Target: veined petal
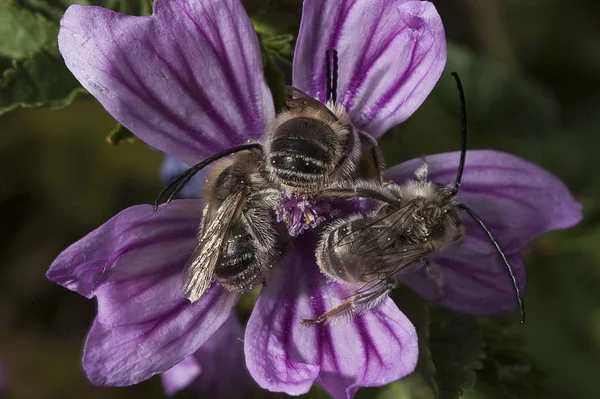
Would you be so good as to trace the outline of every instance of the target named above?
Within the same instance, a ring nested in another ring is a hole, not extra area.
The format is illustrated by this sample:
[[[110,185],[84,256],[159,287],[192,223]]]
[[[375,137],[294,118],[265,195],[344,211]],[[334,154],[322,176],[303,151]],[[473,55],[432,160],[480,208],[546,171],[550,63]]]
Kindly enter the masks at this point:
[[[353,124],[379,139],[387,130],[407,119],[423,102],[439,79],[446,62],[446,40],[441,20],[433,4],[426,1],[392,0],[342,0],[338,1],[306,0],[304,4],[302,20],[294,57],[293,84],[323,102],[326,98],[326,84],[325,51],[331,49],[337,49],[339,56],[338,102],[349,110]]]
[[[201,373],[201,367],[196,358],[192,355],[178,363],[170,369],[161,374],[161,381],[166,394],[171,396],[190,385]],[[213,336],[218,334],[219,329]]]
[[[557,178],[542,168],[507,153],[485,150],[468,150],[466,157],[466,163],[458,199],[473,209],[481,218],[499,241],[504,251],[510,254],[518,253],[535,237],[547,231],[570,227],[578,223],[582,216],[582,206],[573,197],[566,186]],[[453,184],[455,180],[460,156],[459,151],[428,156],[425,159],[429,167],[428,180],[445,185]],[[469,239],[463,244],[476,254],[489,254],[497,252],[479,226],[465,214],[463,219]],[[423,163],[422,159],[414,159],[396,166],[387,171],[386,178],[401,183],[414,178],[414,171]]]
[[[315,239],[305,234],[295,241],[295,250],[286,257],[278,269],[274,271],[259,297],[247,326],[245,340],[245,352],[248,369],[260,386],[266,389],[296,395],[306,393],[314,382],[320,383],[334,398],[351,398],[359,387],[383,385],[404,377],[414,370],[418,358],[417,337],[413,325],[399,310],[391,299],[387,298],[377,307],[349,320],[343,320],[327,325],[301,325],[300,320],[304,318],[314,318],[340,303],[343,296],[350,294],[338,285],[328,281],[320,274],[314,259]]]
[[[446,249],[442,254],[431,260],[442,269],[443,277],[443,297],[439,303],[458,312],[479,316],[488,316],[517,310],[517,301],[514,288],[505,265],[498,254],[479,255],[462,245]],[[402,277],[403,281],[420,295],[432,301],[440,301],[438,288],[421,272],[408,274]],[[525,292],[526,270],[521,254],[514,254],[507,257],[516,275],[521,293]]]
[[[181,295],[183,260],[177,270],[172,270],[166,275],[156,272],[146,276],[114,281],[104,285],[97,290],[98,306],[98,316],[91,328],[84,348],[83,363],[84,369],[91,382],[98,385],[121,386],[136,384],[156,374],[164,372],[194,353],[205,343],[227,318],[238,299],[239,294],[227,292],[215,283],[198,302],[192,303]]]
[[[262,59],[257,38],[249,18],[238,0],[155,0],[153,17],[136,17],[119,14],[99,7],[70,6],[63,18],[59,35],[59,47],[68,67],[85,88],[94,95],[112,116],[150,145],[189,164],[194,164],[202,158],[229,147],[261,137],[266,122],[274,116],[272,97],[264,81]]]
[[[93,297],[97,288],[114,276],[121,278],[129,276],[135,277],[140,274],[163,273],[170,267],[182,267],[198,242],[197,238],[202,212],[202,203],[197,200],[178,200],[166,205],[161,205],[157,212],[151,205],[139,205],[126,209],[92,232],[63,251],[52,264],[46,275],[51,280],[88,298]]]

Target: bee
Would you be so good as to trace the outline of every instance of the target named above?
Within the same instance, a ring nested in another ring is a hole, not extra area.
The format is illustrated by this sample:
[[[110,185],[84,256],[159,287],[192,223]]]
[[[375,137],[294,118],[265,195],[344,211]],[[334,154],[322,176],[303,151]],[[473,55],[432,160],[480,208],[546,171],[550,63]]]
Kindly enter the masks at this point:
[[[268,272],[281,258],[287,244],[285,232],[279,229],[272,212],[273,206],[277,203],[279,191],[273,188],[266,176],[261,148],[253,144],[244,145],[245,150],[215,164],[209,173],[203,190],[206,203],[203,213],[201,231],[198,244],[185,266],[183,277],[183,293],[192,303],[201,298],[214,280],[229,291],[246,291],[265,281]],[[231,154],[231,149],[203,161],[194,167],[198,171],[212,162]],[[162,197],[162,192],[157,199],[155,208]]]
[[[496,239],[486,225],[473,210],[457,201],[456,195],[459,191],[466,158],[466,102],[462,85],[458,74],[452,72],[457,84],[461,104],[462,124],[461,152],[455,186],[444,186],[427,180],[427,163],[422,164],[415,173],[415,179],[399,185],[394,183],[378,184],[371,182],[357,182],[356,186],[329,190],[328,195],[350,196],[374,200],[379,205],[367,215],[355,214],[335,221],[324,230],[316,251],[317,262],[323,274],[336,282],[364,284],[357,294],[336,307],[313,319],[305,319],[302,323],[323,323],[339,315],[356,313],[376,305],[397,286],[397,275],[425,266],[426,273],[441,291],[441,270],[427,259],[462,239],[464,229],[460,219],[463,211],[476,221],[496,248],[510,275],[519,305],[521,322],[524,322],[524,306],[514,272]]]
[[[326,102],[322,103],[296,88],[288,86],[286,90],[286,109],[279,113],[267,129],[265,150],[266,156],[266,168],[272,179],[291,191],[299,193],[314,193],[331,186],[334,182],[349,181],[356,173],[364,147],[371,147],[377,170],[381,170],[381,160],[376,143],[369,135],[354,128],[346,111],[337,101],[338,57],[336,49],[326,52],[326,71],[327,83]]]

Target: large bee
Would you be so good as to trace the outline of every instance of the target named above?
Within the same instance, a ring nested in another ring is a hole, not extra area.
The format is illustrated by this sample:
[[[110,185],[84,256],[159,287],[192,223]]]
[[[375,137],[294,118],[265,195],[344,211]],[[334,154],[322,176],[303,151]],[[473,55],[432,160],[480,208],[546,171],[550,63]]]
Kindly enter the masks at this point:
[[[379,179],[381,179],[382,162],[377,144],[371,136],[354,128],[346,111],[337,102],[338,57],[337,50],[326,51],[326,72],[327,82],[326,103],[322,103],[296,88],[287,85],[285,107],[267,127],[262,140],[265,144],[251,144],[254,148],[261,149],[265,162],[265,167],[273,184],[295,193],[316,194],[336,183],[349,180],[355,176],[363,150],[370,150]],[[201,163],[192,167],[183,173],[164,189],[162,194],[172,190],[167,202],[171,201],[199,170]],[[245,150],[248,145],[242,145],[223,151],[228,154]]]
[[[203,189],[206,203],[203,213],[202,228],[198,245],[185,266],[183,290],[185,296],[192,302],[199,300],[212,283],[213,279],[229,291],[246,291],[265,281],[267,273],[280,259],[287,243],[285,231],[279,231],[271,210],[278,200],[278,190],[274,190],[266,177],[262,151],[256,144],[245,145],[245,151],[219,162],[210,171]],[[198,170],[218,159],[230,154],[226,152],[214,156],[195,166]],[[158,203],[163,193],[156,199]]]
[[[324,313],[315,319],[302,320],[305,323],[323,323],[341,314],[355,313],[375,305],[397,286],[397,275],[424,266],[428,276],[441,291],[441,272],[438,267],[429,262],[428,258],[461,239],[464,232],[460,214],[464,211],[477,222],[497,249],[511,277],[520,308],[521,322],[524,322],[524,308],[519,288],[512,268],[497,241],[484,223],[471,209],[457,201],[456,196],[460,187],[466,156],[466,103],[460,79],[456,73],[452,73],[458,86],[462,117],[462,146],[457,176],[454,186],[447,187],[427,180],[427,163],[416,170],[415,179],[400,185],[391,183],[381,185],[370,182],[360,182],[355,186],[329,190],[328,194],[372,199],[379,205],[368,215],[356,214],[337,220],[323,231],[316,253],[317,261],[323,274],[337,282],[365,284],[357,294],[335,308]]]

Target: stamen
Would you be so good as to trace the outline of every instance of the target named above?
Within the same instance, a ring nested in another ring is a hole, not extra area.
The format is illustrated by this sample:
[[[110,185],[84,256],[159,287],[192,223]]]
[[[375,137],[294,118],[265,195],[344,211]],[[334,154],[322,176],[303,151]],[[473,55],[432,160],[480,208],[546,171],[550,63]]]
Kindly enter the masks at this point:
[[[280,200],[278,205],[274,208],[277,221],[286,223],[290,235],[295,237],[300,235],[310,228],[315,228],[321,223],[335,216],[336,212],[332,208],[331,203],[332,199],[326,197],[298,194],[283,190],[280,194]]]

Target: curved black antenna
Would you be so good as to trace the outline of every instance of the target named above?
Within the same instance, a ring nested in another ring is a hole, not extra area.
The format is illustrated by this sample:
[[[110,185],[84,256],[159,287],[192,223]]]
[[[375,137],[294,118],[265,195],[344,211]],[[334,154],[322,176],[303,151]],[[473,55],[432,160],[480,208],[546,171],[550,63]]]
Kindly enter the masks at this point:
[[[490,240],[495,247],[497,251],[500,255],[508,271],[513,284],[514,289],[516,294],[519,307],[521,325],[525,322],[525,313],[524,304],[514,271],[507,258],[500,246],[498,242],[485,224],[473,210],[467,206],[463,204],[459,204],[459,207],[466,211],[469,216],[478,223],[487,235]]]
[[[219,159],[237,152],[252,149],[263,149],[262,145],[257,143],[251,143],[233,147],[216,154],[191,167],[176,177],[165,187],[161,191],[158,195],[154,203],[154,209],[157,211],[160,200],[164,197],[166,193],[173,189],[166,202],[166,203],[170,203],[173,199],[193,177],[195,175],[205,167]]]
[[[325,59],[326,65],[326,101],[328,101],[332,99],[332,95],[331,68],[331,55],[329,50],[326,50],[326,55]]]
[[[465,164],[466,153],[467,149],[467,120],[466,101],[463,88],[460,77],[457,72],[451,72],[451,74],[455,79],[459,95],[461,110],[461,123],[462,127],[461,134],[461,152],[460,161],[454,188],[452,191],[453,196],[457,194],[460,188],[463,173]]]
[[[333,55],[333,69],[331,82],[331,100],[335,103],[337,100],[337,95],[338,73],[338,54],[336,49],[332,49]]]

